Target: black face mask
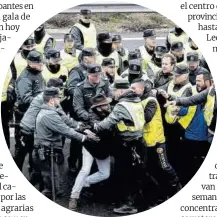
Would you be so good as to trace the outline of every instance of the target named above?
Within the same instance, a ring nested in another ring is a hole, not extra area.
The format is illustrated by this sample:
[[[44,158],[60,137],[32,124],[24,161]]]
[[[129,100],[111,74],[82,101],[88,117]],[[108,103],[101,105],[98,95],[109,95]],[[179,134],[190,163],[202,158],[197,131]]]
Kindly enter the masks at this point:
[[[128,79],[129,83],[131,84],[133,80],[141,77],[141,73],[139,74],[129,74]]]
[[[112,43],[99,43],[98,46],[98,51],[105,57],[107,57],[113,52]]]
[[[175,31],[179,36],[183,31],[181,28],[177,27],[175,27]]]
[[[23,49],[21,52],[21,55],[26,59],[28,55],[32,50],[27,50]],[[34,48],[33,50],[35,50]]]
[[[30,72],[34,74],[38,74],[42,72],[34,68],[32,68],[29,66],[27,67]]]
[[[45,29],[43,25],[43,28],[42,28],[38,31],[35,30],[34,33],[34,37],[36,44],[39,44],[42,40],[45,35]]]
[[[176,57],[177,61],[177,63],[179,63],[183,61],[184,59],[184,55],[181,57]]]
[[[53,73],[54,74],[58,72],[59,71],[61,66],[59,65],[61,64],[54,64],[56,65],[50,64],[49,63],[48,67],[52,74]]]

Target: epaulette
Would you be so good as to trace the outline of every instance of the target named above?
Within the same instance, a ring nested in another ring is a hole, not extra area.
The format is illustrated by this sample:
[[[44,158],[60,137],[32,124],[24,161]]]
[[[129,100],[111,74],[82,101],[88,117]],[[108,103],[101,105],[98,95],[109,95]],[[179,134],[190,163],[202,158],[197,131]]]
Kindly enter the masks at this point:
[[[84,84],[84,81],[80,82],[77,84],[77,87],[82,86],[80,85]]]

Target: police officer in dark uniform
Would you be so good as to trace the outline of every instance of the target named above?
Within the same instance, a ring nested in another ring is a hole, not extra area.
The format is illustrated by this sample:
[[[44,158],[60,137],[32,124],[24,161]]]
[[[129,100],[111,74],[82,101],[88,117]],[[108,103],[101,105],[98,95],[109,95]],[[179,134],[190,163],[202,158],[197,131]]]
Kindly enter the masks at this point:
[[[43,59],[41,54],[37,51],[32,51],[28,54],[27,59],[28,65],[23,71],[17,80],[16,85],[16,90],[15,88],[17,99],[17,100],[15,104],[15,119],[16,123],[15,130],[15,142],[16,140],[15,149],[15,154],[14,158],[16,163],[20,170],[22,170],[23,162],[23,156],[25,153],[23,144],[21,141],[21,137],[20,128],[19,124],[24,114],[27,110],[34,97],[41,93],[44,90],[45,86],[45,82],[42,76],[41,72],[43,68]]]
[[[34,32],[34,38],[36,45],[36,50],[41,53],[41,54],[46,53],[49,48],[54,48],[56,43],[55,39],[53,37],[46,33],[45,26],[44,24],[40,25]]]
[[[12,74],[12,77],[15,79],[17,79],[21,73],[27,65],[27,57],[29,53],[33,50],[35,50],[35,42],[34,38],[30,37],[24,41],[20,52],[17,53],[14,58],[14,63],[16,70],[16,74]]]
[[[88,110],[90,109],[91,105],[91,101],[90,99],[97,94],[101,93],[106,95],[104,96],[108,97],[112,97],[112,93],[109,87],[109,80],[101,77],[102,69],[100,65],[98,64],[90,64],[88,68],[88,72],[87,77],[84,81],[78,84],[75,90],[74,94],[73,103],[74,109],[80,121],[88,121],[89,119],[89,115]]]
[[[54,182],[54,191],[60,191],[59,185],[60,179],[60,171],[63,164],[62,141],[62,136],[69,138],[73,138],[80,142],[96,141],[99,142],[98,138],[92,135],[84,135],[75,131],[75,130],[65,123],[57,109],[60,105],[60,97],[58,88],[51,87],[45,89],[43,97],[44,104],[42,106],[40,111],[37,116],[36,121],[35,136],[33,158],[35,167],[37,166],[38,170],[41,171],[44,183],[44,190],[41,192],[47,197],[51,198],[51,193],[55,194],[55,192],[52,192],[52,179]],[[54,175],[52,178],[52,169]],[[53,152],[53,157],[52,154],[52,150]]]
[[[192,85],[196,85],[196,77],[198,73],[201,69],[201,68],[205,69],[203,67],[199,66],[199,58],[198,53],[194,52],[190,52],[188,53],[187,54],[187,62],[189,73],[189,80]]]
[[[98,51],[97,56],[97,60],[96,62],[101,65],[104,58],[112,58],[115,60],[116,70],[115,75],[115,79],[117,79],[118,75],[119,75],[124,71],[122,58],[121,57],[116,50],[113,49],[112,42],[112,37],[110,33],[109,32],[105,32],[103,33],[99,33],[97,36],[97,49]]]
[[[100,65],[94,63],[89,65],[87,69],[87,74],[85,80],[77,84],[77,87],[75,88],[73,100],[73,107],[75,114],[72,116],[76,117],[76,120],[84,122],[88,122],[89,120],[89,112],[88,112],[92,104],[91,102],[91,98],[95,96],[97,94],[102,93],[106,95],[108,97],[112,97],[112,95],[111,91],[109,87],[109,82],[107,78],[101,77],[102,69]],[[81,155],[82,147],[78,142],[74,142],[72,138],[70,149],[70,155],[68,159],[69,169],[72,173],[78,169],[74,166]],[[79,162],[79,168],[81,165],[81,159]]]
[[[104,77],[108,79],[110,84],[113,84],[115,77],[115,60],[112,58],[107,58],[103,60],[102,64],[102,68]]]
[[[174,42],[171,44],[171,48],[170,52],[176,57],[176,65],[182,64],[186,64],[186,58],[184,50],[184,46],[182,42]]]
[[[82,82],[86,77],[87,75],[87,69],[88,65],[96,62],[96,53],[94,49],[92,48],[84,48],[81,53],[80,60],[80,64],[70,70],[68,80],[66,84],[67,89],[69,96],[70,94],[71,99],[73,99],[74,91],[78,83]]]

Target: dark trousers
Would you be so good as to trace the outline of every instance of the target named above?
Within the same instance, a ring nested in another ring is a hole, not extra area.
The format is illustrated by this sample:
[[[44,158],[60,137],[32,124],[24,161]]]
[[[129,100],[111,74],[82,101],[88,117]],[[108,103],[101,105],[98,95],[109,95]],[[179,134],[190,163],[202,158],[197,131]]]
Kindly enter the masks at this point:
[[[5,137],[6,143],[9,149],[10,147],[10,138],[9,123],[10,116],[9,113],[9,107],[7,101],[3,101],[2,103],[1,101],[1,112],[2,124],[3,132]]]
[[[132,203],[132,199],[134,201],[135,197],[139,194],[139,192],[142,188],[142,182],[144,175],[144,144],[142,139],[138,140],[137,140],[130,142],[122,142],[122,144],[119,144],[119,148],[116,149],[115,157],[114,174],[114,189],[115,193],[116,203]],[[135,151],[139,158],[135,158]]]
[[[172,166],[169,162],[167,157],[166,144],[164,143],[157,143],[155,146],[146,148],[146,168],[148,173],[156,180],[157,186],[155,193],[153,191],[153,195],[154,193],[156,197],[162,197],[160,198],[165,199],[169,196],[170,197],[174,195],[180,188],[179,179],[176,173],[176,172]]]
[[[78,172],[81,168],[82,164],[82,144],[79,142],[73,139],[72,138],[70,145],[70,150],[68,160],[68,165],[69,169],[77,169]],[[76,168],[76,164],[78,160],[78,168]]]
[[[196,173],[200,167],[204,160],[208,152],[210,147],[210,143],[207,142],[209,141],[202,141],[190,140],[185,138],[182,142],[180,146],[180,159],[179,157],[180,165],[180,169],[179,174],[180,172],[180,178],[183,185],[187,184]]]
[[[22,132],[19,124],[23,116],[23,114],[16,112],[15,113],[15,119],[16,123],[15,128],[15,150],[14,159],[19,169],[22,171],[24,161],[27,154],[28,152],[29,156],[29,169],[31,172],[32,168],[32,154],[34,142],[34,135],[30,134],[31,135],[27,135],[23,133]]]
[[[64,159],[62,153],[59,159],[61,158],[61,160],[57,160],[57,153],[54,152],[53,162],[54,164],[53,165],[54,177],[51,176],[51,155],[45,149],[45,158],[46,159],[42,160],[39,158],[38,149],[34,149],[33,152],[33,163],[34,167],[33,176],[34,174],[34,173],[39,174],[42,176],[40,178],[42,179],[44,190],[43,188],[42,194],[51,199],[52,197],[52,178],[54,178],[55,192],[57,194],[61,191],[60,186],[62,181],[62,177],[64,169],[63,170],[64,164]]]

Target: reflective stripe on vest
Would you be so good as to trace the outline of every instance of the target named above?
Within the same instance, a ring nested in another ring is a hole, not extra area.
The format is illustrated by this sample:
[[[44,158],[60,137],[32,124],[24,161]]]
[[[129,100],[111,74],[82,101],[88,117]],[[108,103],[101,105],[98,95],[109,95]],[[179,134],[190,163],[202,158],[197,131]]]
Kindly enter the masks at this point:
[[[58,78],[62,75],[65,75],[68,79],[68,71],[66,67],[62,66],[61,66],[59,71],[56,73],[51,73],[46,66],[44,66],[44,70],[42,71],[42,75],[46,83],[48,82],[50,78]]]
[[[14,63],[17,71],[17,78],[18,78],[22,71],[27,67],[27,63],[26,59],[23,58],[20,52],[18,53],[17,53],[14,59]]]
[[[148,63],[149,62],[151,61],[152,57],[153,56],[149,54],[146,49],[144,45],[142,46],[139,47],[139,48],[143,62],[143,71],[146,71]]]
[[[107,57],[102,56],[99,52],[97,52],[96,61],[97,63],[101,65],[104,59],[109,58],[113,58],[115,61],[115,80],[119,79],[120,77],[117,72],[117,71],[119,67],[119,63],[120,65],[119,60],[119,55],[117,51],[114,51]]]
[[[147,66],[147,68],[150,67],[150,68],[153,72],[154,76],[156,76],[157,72],[162,68],[160,67],[159,67],[152,62],[150,61]]]
[[[143,130],[144,124],[145,123],[144,116],[144,112],[143,107],[141,103],[142,102],[135,103],[137,102],[121,102],[117,104],[124,106],[127,111],[128,111],[132,118],[134,123],[134,126],[128,126],[122,121],[117,124],[117,126],[120,132],[128,131],[133,132],[134,132],[138,131]]]
[[[164,131],[163,124],[162,120],[161,111],[158,101],[153,97],[149,97],[141,102],[144,108],[145,109],[147,105],[150,100],[154,100],[155,101],[157,105],[157,109],[151,121],[150,122],[145,124],[144,128],[144,132],[143,136],[146,142],[146,145],[149,147],[155,146],[157,142],[158,143],[164,143],[165,141]]]
[[[46,33],[41,42],[39,43],[41,44],[36,44],[36,45],[35,49],[42,54],[44,54],[44,49],[46,44],[49,39],[51,39],[53,44],[52,48],[53,46],[54,48],[56,43],[54,38],[48,34]]]
[[[62,65],[68,69],[69,72],[72,68],[73,68],[79,64],[78,57],[81,51],[77,50],[76,49],[76,53],[75,56],[73,56],[65,52],[65,50],[61,50],[60,54],[62,59],[61,64]]]
[[[215,95],[211,96],[213,95],[210,94],[213,88],[212,86],[209,90],[207,97],[207,99],[204,109],[204,117],[208,127],[209,126],[210,126],[212,119],[214,115],[214,111],[215,99]]]
[[[6,75],[6,77],[4,81],[2,92],[2,96],[1,100],[2,102],[7,100],[7,91],[9,84],[10,81],[12,77],[11,70],[9,69]]]
[[[174,34],[176,33],[172,32],[169,32],[168,36],[168,40],[171,45],[173,42],[182,42],[185,47],[188,43],[188,38],[189,38],[187,34],[184,32],[180,35],[178,36]]]
[[[188,107],[188,111],[186,115],[181,117],[172,114],[172,110],[177,107],[175,106],[168,106],[167,109],[165,116],[166,123],[173,124],[178,121],[185,130],[188,127],[192,120],[195,114],[197,106],[190,106]],[[174,95],[178,97],[181,97],[186,89],[187,88],[193,86],[189,83],[181,88],[179,91],[175,92],[173,90],[174,86],[173,81],[171,81],[168,87],[168,93]],[[192,88],[193,92],[193,94],[196,94],[196,88]]]
[[[90,47],[91,48],[96,48],[96,31],[95,26],[91,23],[89,27],[90,28],[87,28],[81,24],[80,23],[76,23],[74,26],[78,28],[81,32],[83,36],[84,42],[84,48]]]

